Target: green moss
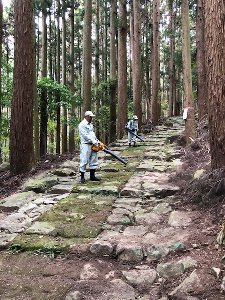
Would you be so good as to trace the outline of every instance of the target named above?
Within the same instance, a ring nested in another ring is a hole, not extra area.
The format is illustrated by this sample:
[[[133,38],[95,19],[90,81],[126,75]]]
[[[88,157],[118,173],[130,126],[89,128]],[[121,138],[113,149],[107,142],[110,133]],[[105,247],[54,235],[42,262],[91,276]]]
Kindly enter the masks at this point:
[[[117,173],[115,177],[115,174],[112,172],[108,172],[102,173],[102,181],[106,182],[106,181],[110,183],[115,181],[121,183],[125,182],[130,178],[132,174],[129,173],[131,172],[126,172],[126,169],[122,169],[125,171],[119,173],[118,175]],[[98,183],[101,184],[101,182]]]
[[[127,165],[124,165],[118,162],[112,162],[112,163],[108,165],[103,167],[99,172],[102,174],[101,170],[107,173],[109,172],[114,174],[115,177],[119,176],[120,172],[131,172],[135,171],[136,167],[138,166],[140,162],[139,159],[135,158],[134,159],[132,158],[133,159],[128,159],[128,161]]]
[[[57,176],[48,176],[44,177],[40,177],[28,180],[24,185],[24,191],[34,191],[38,193],[44,192],[53,186],[58,183],[58,179]]]
[[[115,172],[102,172],[101,175],[101,181],[97,182],[87,180],[85,184],[81,184],[75,185],[72,191],[74,193],[88,193],[104,195],[113,195],[118,196],[120,188],[127,182],[132,175],[134,173],[128,172],[120,172],[115,174]]]
[[[10,250],[15,251],[28,251],[45,254],[52,257],[55,257],[60,254],[63,253],[67,252],[72,245],[86,244],[90,242],[91,242],[92,239],[88,238],[68,238],[56,237],[44,236],[40,236],[36,234],[30,235],[22,234],[16,238],[10,248]]]
[[[146,146],[141,146],[137,147],[130,147],[123,151],[122,151],[121,155],[124,157],[126,157],[132,155],[132,157],[139,157],[143,156],[144,153],[146,149]]]
[[[84,242],[81,240],[58,238],[60,237],[41,236],[36,234],[29,235],[23,234],[16,238],[10,248],[10,250],[15,251],[37,251],[40,253],[44,253],[50,256],[56,256],[63,252],[66,252],[69,248],[69,247],[77,242]]]
[[[102,230],[101,224],[98,224],[94,226],[89,225],[89,227],[85,222],[77,223],[76,221],[76,224],[64,224],[57,229],[57,235],[61,237],[68,238],[95,238]]]
[[[70,196],[64,199],[49,211],[44,214],[39,218],[38,222],[47,222],[55,227],[54,231],[48,235],[29,233],[25,233],[17,237],[14,241],[11,247],[11,250],[16,251],[35,251],[39,253],[44,253],[51,256],[55,256],[62,252],[67,251],[71,245],[87,243],[98,235],[102,229],[102,225],[109,214],[113,202],[115,198],[111,196],[107,197],[100,196],[90,197],[90,194],[86,197],[81,197],[76,194],[71,194]]]
[[[63,200],[59,203],[51,210],[42,215],[39,220],[41,222],[47,222],[54,225],[55,229],[51,235],[58,236],[68,238],[76,237],[81,238],[94,238],[100,233],[103,223],[110,212],[114,197],[103,197],[97,196],[94,198],[86,198],[82,199],[73,194]]]

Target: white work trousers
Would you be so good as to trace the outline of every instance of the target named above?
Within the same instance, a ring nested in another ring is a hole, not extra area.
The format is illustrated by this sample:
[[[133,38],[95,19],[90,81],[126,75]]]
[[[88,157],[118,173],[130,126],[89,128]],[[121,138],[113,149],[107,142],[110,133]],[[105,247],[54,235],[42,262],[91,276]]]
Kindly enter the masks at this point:
[[[136,142],[136,138],[137,140],[136,136],[133,135],[133,134],[128,131],[128,143],[130,144],[132,142]],[[136,130],[134,131],[133,131],[137,136],[137,130]]]
[[[80,172],[84,172],[86,171],[86,167],[89,163],[89,168],[92,169],[96,169],[98,166],[98,157],[97,152],[93,151],[92,152],[91,146],[93,145],[89,144],[82,143],[80,146]]]

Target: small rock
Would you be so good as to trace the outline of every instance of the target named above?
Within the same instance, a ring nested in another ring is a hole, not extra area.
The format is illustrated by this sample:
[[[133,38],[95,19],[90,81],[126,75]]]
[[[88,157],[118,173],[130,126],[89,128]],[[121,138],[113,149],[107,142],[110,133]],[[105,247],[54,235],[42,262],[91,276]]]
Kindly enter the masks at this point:
[[[106,280],[107,279],[111,279],[115,277],[115,271],[110,271],[109,273],[105,275]]]
[[[141,245],[137,243],[124,243],[122,242],[117,245],[116,254],[118,255],[118,259],[122,261],[135,262],[139,262],[143,260],[144,256],[143,250]]]
[[[198,169],[200,170],[197,170],[194,174],[193,178],[195,179],[199,179],[204,172],[206,170],[202,169]]]
[[[212,267],[213,273],[216,277],[216,278],[220,279],[219,278],[221,274],[221,270],[222,269],[218,268],[213,267],[213,269]]]
[[[146,225],[148,226],[149,225],[157,224],[163,221],[162,216],[158,215],[160,214],[149,212],[151,213],[139,213],[135,215],[135,219],[137,224]]]
[[[86,298],[78,291],[73,291],[69,292],[69,294],[67,294],[65,300],[83,300]]]
[[[113,253],[114,247],[112,244],[106,241],[96,240],[98,241],[96,241],[91,245],[90,249],[91,253],[93,253],[99,255],[109,255]]]
[[[176,299],[183,299],[181,300],[188,299],[191,295],[189,294],[195,292],[195,294],[199,294],[203,290],[203,286],[199,277],[196,271],[193,271],[186,279],[169,294],[172,298],[173,300],[173,296]]]
[[[183,264],[178,262],[177,263],[173,262],[170,262],[166,263],[160,263],[157,267],[157,271],[161,277],[168,279],[175,278],[176,278],[183,274],[185,270]]]
[[[179,263],[182,263],[184,265],[184,269],[185,271],[193,267],[196,267],[197,265],[197,261],[193,259],[189,256],[188,256],[186,257],[185,257],[180,260],[179,259]]]
[[[151,286],[155,281],[157,277],[157,274],[155,270],[151,269],[147,270],[138,270],[122,271],[123,276],[125,277],[128,282],[129,283],[134,286],[138,286],[143,288],[147,288]]]
[[[188,213],[181,211],[174,211],[172,212],[171,212],[168,223],[170,226],[177,227],[181,227],[190,225],[191,221],[192,221],[190,217],[189,218]]]
[[[82,272],[81,270],[80,279],[82,280],[97,279],[99,276],[99,271],[91,264],[88,264],[84,265]]]
[[[97,299],[103,300],[101,299],[107,300],[105,299],[116,300],[134,300],[136,299],[135,294],[135,289],[120,279],[114,279],[110,282],[111,284],[111,291],[107,292],[106,294],[99,298]]]

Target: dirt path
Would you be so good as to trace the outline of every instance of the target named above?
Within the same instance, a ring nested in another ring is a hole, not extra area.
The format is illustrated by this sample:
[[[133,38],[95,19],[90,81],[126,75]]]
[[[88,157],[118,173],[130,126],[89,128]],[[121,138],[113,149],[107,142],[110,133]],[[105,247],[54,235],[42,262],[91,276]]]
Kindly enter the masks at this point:
[[[78,162],[77,158],[66,163],[60,168],[26,183],[21,192],[0,202],[0,226],[1,230],[0,247],[12,250],[2,250],[0,261],[0,299],[52,299],[123,300],[131,300],[135,299],[154,300],[181,299],[185,300],[210,299],[225,299],[221,291],[221,271],[223,267],[221,263],[222,250],[216,246],[216,235],[218,228],[213,222],[213,218],[209,213],[200,211],[193,207],[183,205],[182,200],[174,197],[180,188],[171,182],[171,174],[175,174],[183,167],[180,158],[183,154],[183,148],[179,149],[169,142],[181,133],[183,129],[182,119],[172,119],[173,127],[159,127],[151,134],[145,136],[145,142],[135,147],[128,147],[125,139],[113,144],[112,150],[129,161],[126,167],[101,153],[101,175],[102,179],[100,183],[88,182],[84,185],[79,184],[77,172]]]

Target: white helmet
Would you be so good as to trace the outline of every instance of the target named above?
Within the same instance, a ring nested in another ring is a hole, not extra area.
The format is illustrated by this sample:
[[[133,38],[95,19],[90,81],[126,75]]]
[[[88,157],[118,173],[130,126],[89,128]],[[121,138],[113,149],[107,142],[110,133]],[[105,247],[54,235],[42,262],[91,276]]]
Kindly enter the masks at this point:
[[[85,116],[89,116],[94,117],[95,115],[91,112],[93,111],[86,111],[84,115]]]
[[[138,120],[138,118],[135,114],[133,117],[134,120]]]

